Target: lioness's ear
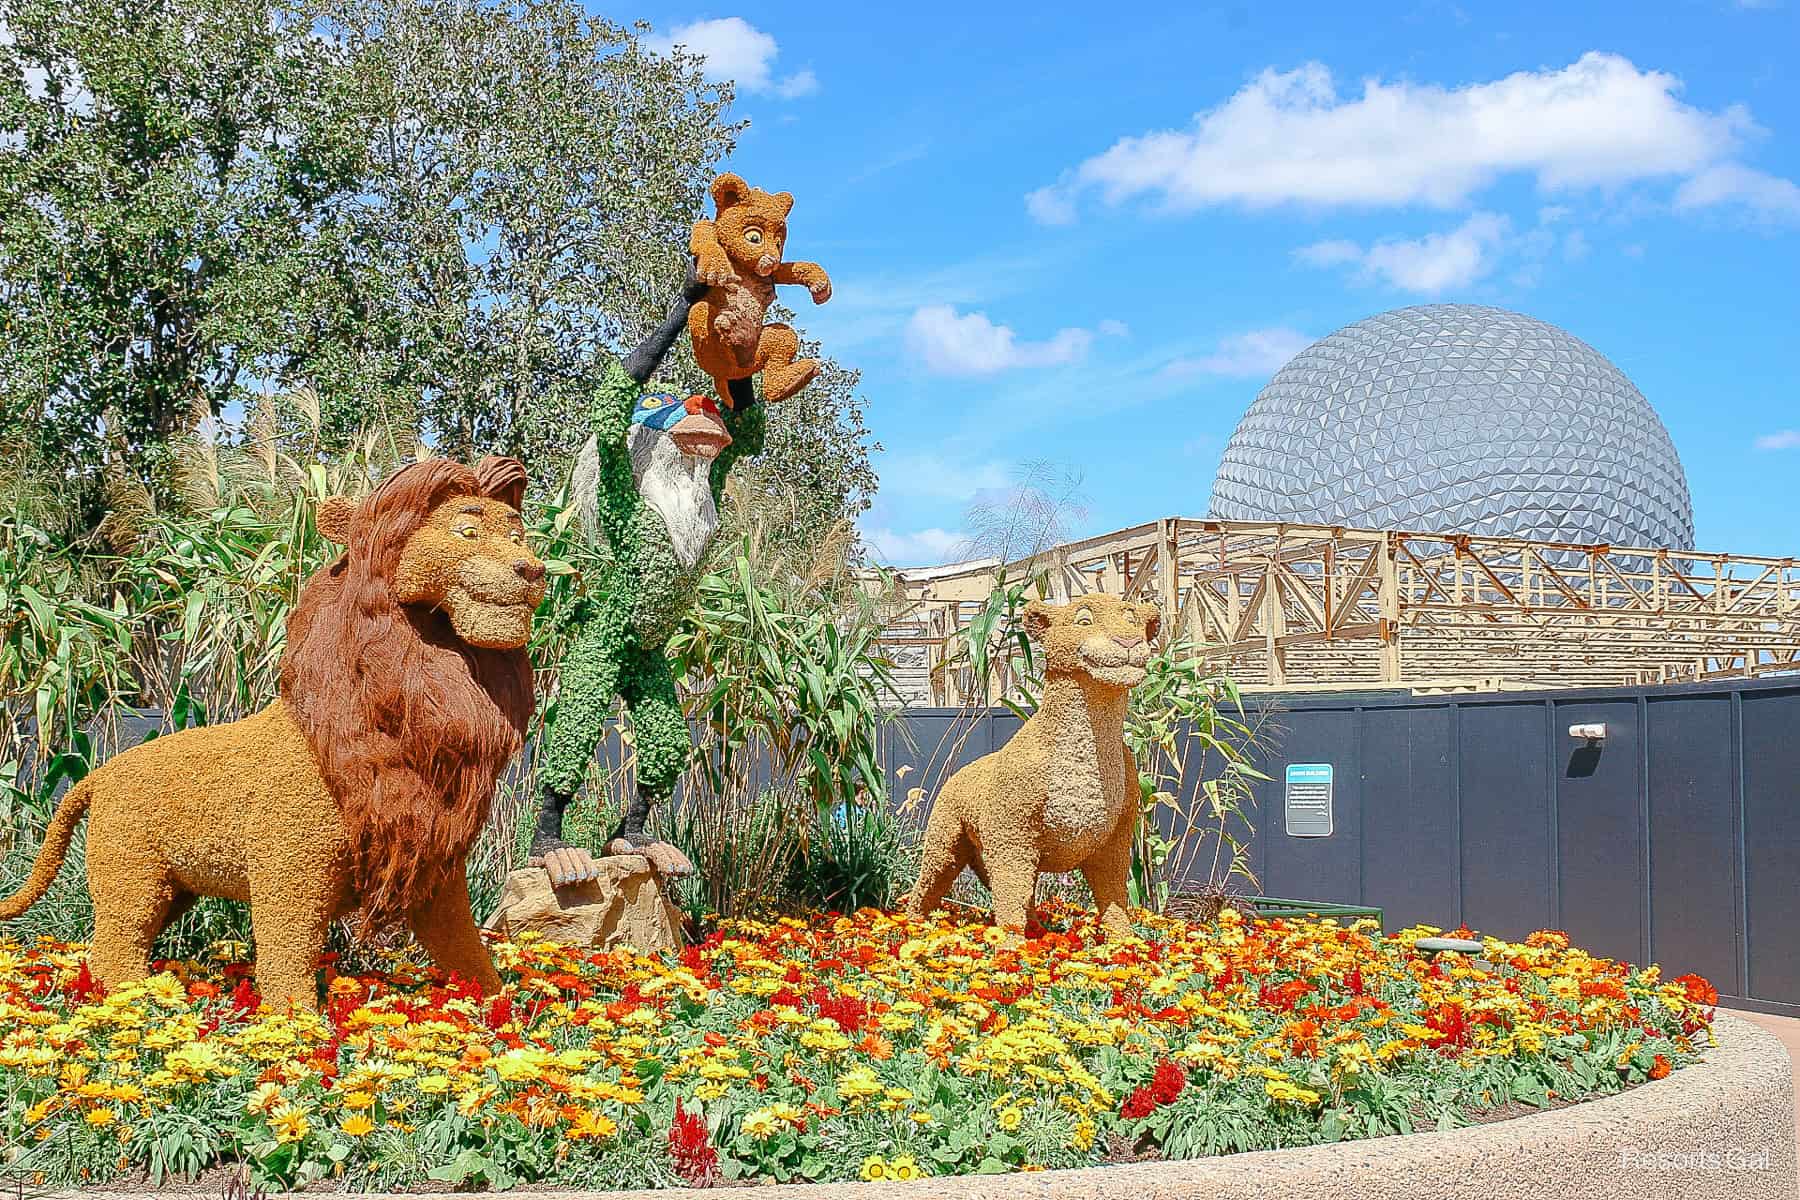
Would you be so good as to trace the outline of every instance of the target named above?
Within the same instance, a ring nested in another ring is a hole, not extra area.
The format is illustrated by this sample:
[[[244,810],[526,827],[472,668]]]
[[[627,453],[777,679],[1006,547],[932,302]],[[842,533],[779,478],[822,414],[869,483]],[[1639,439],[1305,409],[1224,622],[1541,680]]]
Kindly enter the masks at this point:
[[[357,505],[345,496],[333,495],[325,499],[320,505],[315,516],[315,522],[319,533],[328,540],[340,545],[348,545],[351,522]]]
[[[742,202],[748,197],[749,189],[744,180],[735,174],[727,172],[716,177],[711,188],[711,194],[717,210],[722,211],[731,206]]]
[[[794,201],[792,193],[783,192],[772,195],[771,199],[779,206],[781,216],[785,218],[791,211]]]
[[[1052,624],[1052,608],[1042,602],[1033,600],[1027,604],[1023,614],[1023,627],[1030,640],[1041,642]]]

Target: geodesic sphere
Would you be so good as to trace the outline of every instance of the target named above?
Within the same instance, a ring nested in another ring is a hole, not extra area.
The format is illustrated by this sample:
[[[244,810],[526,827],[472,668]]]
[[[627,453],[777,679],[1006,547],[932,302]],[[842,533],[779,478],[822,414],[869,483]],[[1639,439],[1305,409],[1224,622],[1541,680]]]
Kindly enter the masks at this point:
[[[1507,310],[1471,305],[1427,305],[1390,311],[1356,322],[1312,344],[1284,365],[1250,405],[1224,451],[1211,496],[1211,515],[1218,519],[1298,522],[1512,536],[1551,541],[1688,549],[1693,547],[1693,516],[1686,478],[1674,445],[1657,415],[1625,375],[1593,348],[1553,325]]]

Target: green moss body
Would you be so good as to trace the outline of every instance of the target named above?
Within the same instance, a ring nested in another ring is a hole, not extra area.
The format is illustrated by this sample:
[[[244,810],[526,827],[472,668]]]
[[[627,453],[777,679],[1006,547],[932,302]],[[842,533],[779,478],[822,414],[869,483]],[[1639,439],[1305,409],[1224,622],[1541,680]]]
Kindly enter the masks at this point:
[[[638,496],[627,445],[630,417],[645,389],[614,363],[596,395],[589,415],[600,456],[597,515],[611,557],[592,590],[592,600],[564,658],[554,721],[548,731],[539,781],[545,790],[571,795],[578,790],[606,727],[615,696],[624,698],[634,730],[639,796],[653,800],[669,796],[689,757],[690,737],[664,648],[692,603],[705,558],[693,568],[682,567],[660,516]],[[732,465],[741,457],[758,454],[764,446],[765,416],[761,403],[722,413],[733,442],[715,459],[710,476],[715,503],[719,502]]]

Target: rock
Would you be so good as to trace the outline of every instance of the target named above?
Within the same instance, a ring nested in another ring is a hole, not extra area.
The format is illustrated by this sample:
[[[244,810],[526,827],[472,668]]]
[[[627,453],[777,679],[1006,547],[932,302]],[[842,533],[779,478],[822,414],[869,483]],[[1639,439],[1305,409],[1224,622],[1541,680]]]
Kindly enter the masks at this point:
[[[1414,944],[1415,949],[1427,954],[1445,951],[1451,951],[1464,954],[1477,954],[1483,949],[1483,944],[1475,940],[1446,937],[1425,937],[1417,940]]]
[[[624,943],[646,952],[681,949],[685,942],[680,915],[669,901],[649,860],[641,854],[604,856],[593,860],[600,873],[597,878],[556,888],[542,867],[528,867],[510,872],[503,888],[498,906],[482,927],[509,938],[529,929],[560,944],[606,948]]]

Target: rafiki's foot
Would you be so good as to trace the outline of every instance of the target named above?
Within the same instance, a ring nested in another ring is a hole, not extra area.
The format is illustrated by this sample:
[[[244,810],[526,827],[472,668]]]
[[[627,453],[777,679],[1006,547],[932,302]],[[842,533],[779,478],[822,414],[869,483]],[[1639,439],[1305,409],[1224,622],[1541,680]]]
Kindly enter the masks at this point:
[[[587,850],[569,846],[557,838],[541,835],[533,843],[528,861],[529,866],[541,866],[549,875],[553,886],[562,886],[588,881],[598,877],[599,869],[592,856]]]
[[[647,859],[653,869],[658,875],[671,878],[685,877],[694,873],[693,864],[681,851],[666,842],[657,841],[641,835],[620,835],[607,844],[606,853],[618,855],[638,855]]]

